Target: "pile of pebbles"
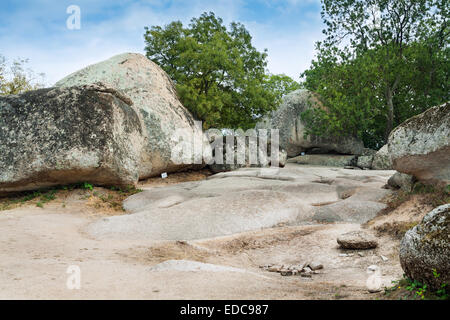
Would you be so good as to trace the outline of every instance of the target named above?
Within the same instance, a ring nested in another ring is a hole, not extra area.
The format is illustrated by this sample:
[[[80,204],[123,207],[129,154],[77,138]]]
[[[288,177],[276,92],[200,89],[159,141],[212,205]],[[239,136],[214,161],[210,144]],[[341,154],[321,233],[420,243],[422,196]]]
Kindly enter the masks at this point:
[[[323,269],[323,265],[319,263],[315,262],[308,262],[308,263],[292,265],[277,265],[269,264],[260,266],[260,268],[270,272],[276,272],[281,274],[281,276],[294,276],[298,275],[304,277],[311,278],[313,274],[318,274],[317,270]]]

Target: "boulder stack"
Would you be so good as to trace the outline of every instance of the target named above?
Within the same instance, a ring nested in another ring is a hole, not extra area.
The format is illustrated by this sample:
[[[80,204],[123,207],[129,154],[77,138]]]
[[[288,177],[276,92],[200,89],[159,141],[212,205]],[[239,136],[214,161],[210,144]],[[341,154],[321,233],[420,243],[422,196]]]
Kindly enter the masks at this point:
[[[423,113],[409,119],[397,127],[390,135],[388,145],[388,150],[392,160],[394,169],[402,173],[414,176],[418,180],[423,183],[444,186],[450,184],[450,102],[445,104],[431,108]]]

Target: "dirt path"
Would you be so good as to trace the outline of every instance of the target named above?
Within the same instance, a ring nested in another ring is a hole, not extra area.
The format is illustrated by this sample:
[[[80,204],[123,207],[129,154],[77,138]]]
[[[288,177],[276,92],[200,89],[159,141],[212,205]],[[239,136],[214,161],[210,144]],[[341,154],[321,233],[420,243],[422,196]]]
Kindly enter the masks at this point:
[[[368,294],[365,285],[367,275],[366,270],[369,265],[376,264],[381,268],[384,284],[389,285],[391,280],[398,279],[402,274],[398,259],[398,241],[387,236],[379,237],[379,248],[362,252],[351,252],[349,256],[341,256],[344,252],[337,247],[336,238],[340,233],[362,228],[358,223],[337,223],[294,226],[282,226],[211,239],[190,241],[153,241],[117,239],[97,240],[83,232],[87,225],[105,217],[111,216],[111,212],[91,205],[88,200],[76,196],[50,202],[41,208],[31,204],[0,212],[0,299],[323,299],[368,299],[383,298],[383,294]],[[267,264],[300,264],[309,261],[318,261],[325,267],[310,278],[295,276],[284,276],[264,270],[259,266]],[[166,268],[156,272],[152,267],[168,260],[186,260],[236,268],[239,272],[226,270],[190,271],[188,261],[182,269]],[[79,266],[81,273],[81,289],[68,290],[66,283],[69,276],[67,268],[73,265]],[[381,256],[387,257],[387,262]]]

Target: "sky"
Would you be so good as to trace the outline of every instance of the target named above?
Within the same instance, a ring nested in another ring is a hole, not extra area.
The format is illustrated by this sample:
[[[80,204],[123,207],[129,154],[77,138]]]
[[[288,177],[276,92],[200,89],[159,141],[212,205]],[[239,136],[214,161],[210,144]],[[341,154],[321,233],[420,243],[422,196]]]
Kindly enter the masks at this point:
[[[29,58],[29,66],[35,73],[45,73],[45,83],[50,86],[65,76],[86,66],[109,58],[119,53],[130,52],[144,53],[144,26],[163,26],[175,20],[188,24],[191,18],[200,16],[205,11],[211,11],[223,19],[227,25],[233,21],[242,22],[253,36],[253,45],[260,50],[268,48],[268,71],[275,74],[284,73],[297,80],[302,72],[308,68],[314,56],[314,43],[323,38],[322,32],[323,26],[320,15],[320,0],[145,0],[69,0],[33,0],[0,0],[0,53],[10,61],[17,58]],[[80,29],[69,29],[66,23],[71,14],[66,11],[71,4],[80,7]]]

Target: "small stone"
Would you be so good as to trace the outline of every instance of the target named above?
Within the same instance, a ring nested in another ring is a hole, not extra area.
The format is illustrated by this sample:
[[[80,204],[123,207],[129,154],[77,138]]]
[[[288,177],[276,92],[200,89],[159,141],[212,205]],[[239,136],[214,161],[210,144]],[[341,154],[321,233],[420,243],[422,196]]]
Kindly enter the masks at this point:
[[[278,266],[272,266],[267,269],[269,272],[278,272],[280,271],[280,267]]]
[[[367,280],[366,282],[366,286],[368,290],[369,293],[373,293],[380,292],[382,288],[382,285],[381,274],[380,270],[376,265],[372,265],[367,268],[367,270],[370,275]]]
[[[388,258],[382,255],[380,256],[383,261],[385,262],[389,260]]]
[[[308,267],[306,267],[302,269],[302,272],[308,274],[312,273],[312,269]]]
[[[297,269],[293,269],[292,271],[292,275],[294,275],[294,276],[298,274],[298,270]]]
[[[301,273],[300,276],[303,277],[310,278],[313,276],[309,273]]]
[[[343,254],[339,254],[339,257],[348,257],[349,255],[344,253]]]
[[[317,262],[312,262],[308,264],[309,268],[314,271],[316,270],[323,269],[323,265]]]
[[[348,249],[369,249],[376,248],[378,245],[376,238],[369,234],[365,232],[361,231],[353,231],[341,235],[336,239],[341,248]]]
[[[290,276],[292,275],[292,271],[290,270],[285,269],[281,270],[281,275],[284,276]]]
[[[364,257],[364,254],[362,252],[358,252],[358,256],[363,257]]]
[[[378,270],[378,266],[374,265],[370,265],[367,269],[369,271],[374,272]]]

